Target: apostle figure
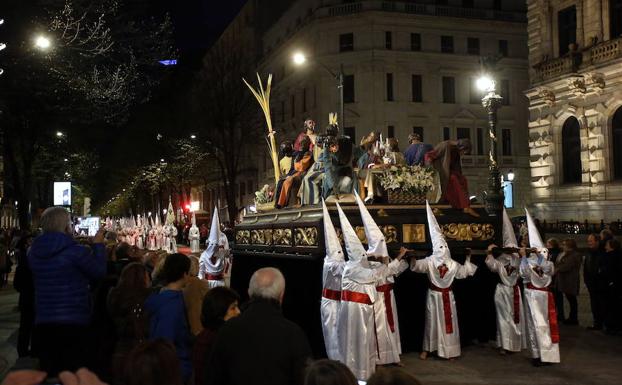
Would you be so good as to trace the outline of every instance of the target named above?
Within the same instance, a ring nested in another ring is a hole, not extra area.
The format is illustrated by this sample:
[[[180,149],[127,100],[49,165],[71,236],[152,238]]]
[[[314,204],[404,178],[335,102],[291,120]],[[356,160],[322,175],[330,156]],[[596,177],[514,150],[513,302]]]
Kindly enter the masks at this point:
[[[533,364],[537,366],[560,362],[559,345],[559,334],[554,296],[549,287],[554,273],[554,264],[548,260],[548,251],[543,243],[534,221],[529,212],[525,210],[526,214],[530,247],[536,249],[537,253],[530,253],[528,258],[525,249],[521,247],[521,255],[520,274],[523,279],[524,287],[524,298],[527,332],[527,341],[532,354]]]
[[[500,349],[500,353],[504,355],[507,351],[518,352],[526,347],[525,318],[520,287],[518,283],[520,259],[516,253],[510,254],[501,254],[497,259],[493,257],[492,250],[496,245],[491,245],[488,250],[488,254],[485,263],[491,271],[498,274],[499,282],[496,287],[494,299],[496,309],[497,331],[497,345]],[[502,229],[503,241],[503,247],[510,248],[518,248],[516,237],[512,225],[505,209],[503,209],[503,225]]]
[[[190,244],[190,248],[192,253],[196,253],[200,251],[200,231],[196,224],[196,216],[194,212],[192,214],[192,225],[189,230],[188,235],[189,242]]]
[[[338,149],[334,132],[336,132],[336,122],[333,121],[333,112],[329,116],[329,125],[326,130],[326,135],[319,136],[315,136],[314,148],[320,152],[316,157],[314,152],[314,162],[308,173],[304,176],[300,190],[301,205],[318,204],[321,196],[321,188],[325,175],[325,165],[329,151],[336,152]]]
[[[433,248],[432,254],[424,259],[411,261],[411,269],[416,272],[428,274],[429,286],[427,297],[423,350],[420,356],[421,359],[426,359],[429,352],[437,351],[438,356],[447,359],[460,356],[461,352],[458,319],[452,285],[454,279],[462,279],[473,275],[478,267],[470,262],[470,255],[467,255],[464,266],[453,260],[447,243],[428,202],[426,202],[428,225]]]
[[[280,174],[285,176],[289,173],[292,168],[292,161],[293,147],[291,141],[285,141],[280,144],[279,154],[281,158],[279,162]]]
[[[408,263],[401,259],[395,275],[388,274],[381,279],[376,285],[377,297],[374,305],[376,336],[377,341],[378,365],[399,364],[400,360],[401,348],[397,308],[393,289],[394,277],[400,274],[408,268]],[[386,243],[385,237],[365,206],[359,195],[355,191],[355,196],[363,222],[368,245],[367,253],[368,259],[375,258],[376,262],[369,262],[374,270],[384,266],[384,262],[389,260],[389,255]]]
[[[408,136],[409,145],[404,152],[405,162],[410,166],[416,165],[423,166],[425,154],[434,149],[430,144],[424,143],[422,141],[421,135],[417,133],[413,133]]]
[[[372,269],[367,258],[367,253],[358,237],[338,203],[337,204],[348,260],[345,265],[342,280],[341,302],[338,319],[338,335],[341,360],[353,373],[358,380],[366,380],[372,375],[379,358],[377,348],[374,309],[374,303],[377,297],[376,286],[388,276],[397,274],[403,253],[387,265]]]
[[[220,229],[219,217],[217,208],[215,207],[209,236],[207,248],[201,255],[199,265],[199,269],[198,278],[207,280],[210,288],[221,286],[225,286],[224,276],[229,250],[229,245],[225,234]]]
[[[461,209],[466,213],[475,217],[480,217],[470,206],[467,181],[462,173],[460,157],[471,152],[471,145],[469,139],[460,139],[456,141],[452,140],[443,141],[425,155],[425,163],[433,165],[439,174],[440,178],[442,195],[441,200],[449,203],[452,207]]]
[[[277,198],[277,202],[276,207],[279,208],[285,207],[291,204],[296,204],[296,198],[303,178],[305,174],[314,163],[313,155],[310,149],[311,142],[308,136],[301,140],[300,146],[300,150],[294,159],[294,168],[295,172],[286,178],[282,184],[281,189]]]
[[[323,266],[323,287],[321,303],[321,309],[322,326],[325,345],[328,358],[332,360],[341,360],[339,352],[338,325],[339,305],[340,307],[342,278],[345,262],[342,247],[338,238],[327,208],[325,202],[322,200],[326,254]]]

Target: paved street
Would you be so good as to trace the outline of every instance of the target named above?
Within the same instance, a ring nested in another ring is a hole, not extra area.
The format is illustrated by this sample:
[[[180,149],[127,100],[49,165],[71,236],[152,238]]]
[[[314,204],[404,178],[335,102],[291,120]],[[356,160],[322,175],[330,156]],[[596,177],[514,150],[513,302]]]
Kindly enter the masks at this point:
[[[599,332],[590,332],[581,327],[565,326],[561,325],[561,364],[548,367],[534,368],[526,352],[519,354],[500,356],[492,343],[469,346],[463,349],[463,357],[452,361],[448,361],[431,358],[426,361],[419,360],[418,354],[412,353],[402,356],[405,369],[416,375],[425,385],[499,384],[562,385],[619,384],[622,378],[622,336],[611,337]],[[15,349],[16,334],[19,318],[17,311],[17,295],[12,289],[1,289],[0,294],[0,378],[3,378],[7,370],[15,364],[17,357]],[[582,312],[582,322],[587,325],[587,314]],[[28,366],[30,363],[20,361],[19,366]],[[586,296],[581,296],[584,305],[587,300]]]

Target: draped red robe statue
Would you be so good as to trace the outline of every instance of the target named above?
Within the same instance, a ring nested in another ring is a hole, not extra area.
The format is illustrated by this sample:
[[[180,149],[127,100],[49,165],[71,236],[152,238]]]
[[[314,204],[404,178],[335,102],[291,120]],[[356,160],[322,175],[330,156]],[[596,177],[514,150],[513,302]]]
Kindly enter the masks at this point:
[[[464,209],[470,207],[470,201],[468,195],[468,186],[466,178],[463,176],[460,161],[461,153],[461,148],[458,147],[459,141],[446,140],[438,144],[433,150],[425,154],[425,164],[431,164],[438,171],[441,183],[441,193],[442,191],[441,201],[446,201],[454,208]]]

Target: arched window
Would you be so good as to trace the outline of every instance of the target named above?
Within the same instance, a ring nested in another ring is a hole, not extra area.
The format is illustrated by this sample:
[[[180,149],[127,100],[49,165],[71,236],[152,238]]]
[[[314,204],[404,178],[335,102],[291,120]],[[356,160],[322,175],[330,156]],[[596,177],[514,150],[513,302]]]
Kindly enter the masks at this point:
[[[581,155],[580,128],[578,120],[574,117],[569,117],[564,123],[562,130],[562,157],[563,179],[563,184],[572,184],[581,183],[582,178]]]
[[[611,142],[612,148],[612,158],[613,173],[614,179],[618,180],[622,179],[622,107],[617,109],[613,116],[612,123],[612,138]]]

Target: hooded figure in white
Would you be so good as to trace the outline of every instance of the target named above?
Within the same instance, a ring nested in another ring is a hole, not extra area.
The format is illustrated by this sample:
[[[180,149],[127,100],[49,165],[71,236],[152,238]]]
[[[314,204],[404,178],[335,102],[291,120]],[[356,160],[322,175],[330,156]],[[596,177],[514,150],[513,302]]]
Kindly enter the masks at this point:
[[[164,241],[164,231],[161,224],[160,223],[160,219],[159,214],[156,214],[155,222],[156,236],[156,250],[161,250],[163,249]]]
[[[374,306],[377,297],[376,286],[388,277],[397,274],[401,258],[397,258],[388,264],[372,269],[367,258],[367,253],[340,206],[337,204],[348,260],[345,265],[342,280],[341,302],[338,319],[338,335],[341,360],[353,373],[358,380],[366,380],[372,375],[379,359],[376,338]]]
[[[340,360],[338,332],[338,321],[339,309],[341,298],[341,292],[342,276],[345,264],[345,260],[342,248],[325,203],[326,202],[322,201],[326,254],[323,267],[323,287],[321,303],[321,309],[322,326],[326,351],[328,358],[332,360]]]
[[[398,269],[396,275],[388,275],[376,284],[377,297],[374,306],[376,333],[378,347],[377,348],[379,357],[377,365],[386,365],[400,362],[401,347],[397,309],[393,288],[395,276],[400,274],[408,268],[408,264],[405,260],[400,260]],[[367,256],[389,260],[389,255],[385,237],[365,206],[359,195],[355,191],[355,196],[361,215],[365,230],[368,245]],[[375,269],[384,265],[380,262],[370,262],[370,265]]]
[[[517,253],[509,255],[502,253],[496,260],[489,251],[485,263],[491,271],[498,274],[500,281],[496,287],[494,299],[496,309],[497,329],[497,346],[505,351],[518,352],[526,347],[525,316],[520,288],[518,284],[520,259]],[[505,209],[503,209],[503,247],[519,248],[512,225]]]
[[[136,244],[139,249],[144,249],[144,235],[143,220],[142,218],[139,214],[137,217],[137,225],[136,229],[137,231],[137,235]]]
[[[229,245],[225,234],[221,232],[218,212],[215,207],[208,241],[207,249],[201,254],[199,266],[199,272],[198,277],[201,279],[207,279],[210,287],[225,286],[224,276],[229,252]]]
[[[149,218],[149,227],[147,241],[147,246],[148,250],[153,251],[157,250],[156,239],[156,229],[154,224],[152,218]]]
[[[178,234],[178,230],[174,224],[175,219],[175,215],[173,207],[171,202],[169,199],[169,207],[168,205],[166,224],[164,227],[164,239],[165,244],[164,249],[171,253],[177,253],[178,249],[177,248],[176,238]]]
[[[477,267],[469,261],[471,257],[467,255],[464,265],[460,264],[452,259],[449,248],[442,232],[427,201],[426,200],[427,220],[433,248],[432,255],[420,260],[411,260],[411,269],[416,272],[427,274],[430,282],[427,297],[424,340],[423,345],[422,359],[427,358],[427,352],[437,351],[438,356],[447,359],[460,356],[461,352],[458,319],[452,285],[454,279],[463,279],[475,274]]]
[[[523,255],[520,266],[520,273],[524,283],[524,298],[527,332],[527,340],[533,359],[549,363],[560,363],[559,342],[559,334],[555,304],[553,293],[549,289],[554,271],[554,263],[548,260],[548,252],[529,212],[525,209],[527,221],[530,247],[537,249],[537,254],[532,252],[529,256]]]
[[[189,242],[190,244],[190,248],[192,253],[196,253],[200,251],[200,231],[196,224],[196,216],[194,212],[192,214],[192,225],[189,230],[188,235]]]

